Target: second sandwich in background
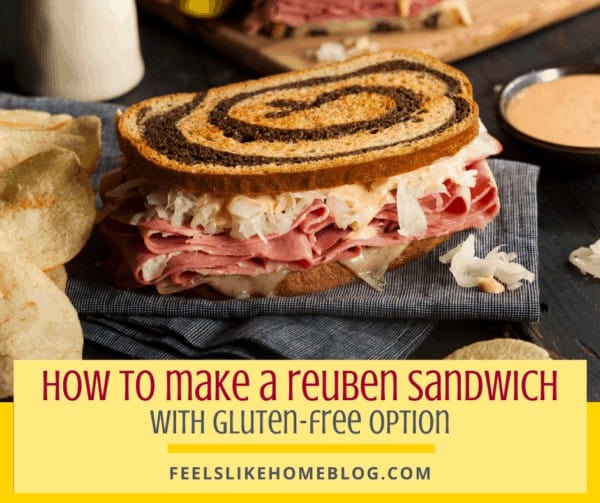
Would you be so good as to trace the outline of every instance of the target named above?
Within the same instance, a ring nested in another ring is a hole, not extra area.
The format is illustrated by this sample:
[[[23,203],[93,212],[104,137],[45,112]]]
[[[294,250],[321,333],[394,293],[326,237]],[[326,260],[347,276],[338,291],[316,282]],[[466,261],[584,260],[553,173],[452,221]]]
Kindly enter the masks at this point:
[[[203,297],[236,297],[305,294],[345,284],[360,278],[378,289],[384,288],[384,272],[434,248],[454,232],[473,227],[483,228],[500,211],[495,182],[484,158],[499,153],[502,147],[481,126],[470,83],[461,72],[417,51],[393,50],[357,58],[339,63],[212,89],[205,93],[184,93],[150,99],[128,108],[117,121],[117,131],[125,159],[121,167],[106,175],[101,185],[105,217],[101,226],[113,250],[112,262],[116,285],[128,288],[154,285],[164,295],[186,290]]]

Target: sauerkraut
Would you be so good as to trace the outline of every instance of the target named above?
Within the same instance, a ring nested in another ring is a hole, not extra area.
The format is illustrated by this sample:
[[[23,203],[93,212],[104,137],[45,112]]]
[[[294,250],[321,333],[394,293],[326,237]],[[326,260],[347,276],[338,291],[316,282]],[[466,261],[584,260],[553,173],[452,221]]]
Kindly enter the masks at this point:
[[[459,286],[469,288],[477,286],[482,278],[494,278],[504,284],[509,291],[521,287],[523,281],[533,282],[536,276],[520,264],[515,261],[517,257],[515,253],[508,253],[501,250],[502,246],[498,246],[493,249],[483,258],[475,257],[475,238],[472,233],[465,241],[445,254],[439,257],[440,262],[450,265],[450,270]]]
[[[111,197],[126,197],[127,190],[138,190],[145,195],[145,211],[135,214],[130,223],[135,224],[157,218],[167,221],[176,226],[188,225],[193,228],[201,228],[204,233],[213,234],[229,232],[232,237],[243,239],[257,235],[262,238],[271,234],[283,234],[289,230],[299,214],[315,200],[321,200],[325,202],[338,227],[360,233],[386,204],[396,203],[401,234],[406,237],[420,234],[426,227],[426,218],[418,199],[433,194],[437,197],[447,193],[446,183],[451,182],[461,187],[472,188],[476,182],[476,172],[466,168],[471,162],[496,154],[500,149],[499,143],[480,125],[479,134],[474,140],[452,156],[439,159],[429,166],[395,176],[370,185],[354,184],[319,190],[300,192],[286,192],[281,194],[225,197],[208,194],[197,195],[179,190],[168,190],[145,184],[139,179],[128,181],[107,193]]]

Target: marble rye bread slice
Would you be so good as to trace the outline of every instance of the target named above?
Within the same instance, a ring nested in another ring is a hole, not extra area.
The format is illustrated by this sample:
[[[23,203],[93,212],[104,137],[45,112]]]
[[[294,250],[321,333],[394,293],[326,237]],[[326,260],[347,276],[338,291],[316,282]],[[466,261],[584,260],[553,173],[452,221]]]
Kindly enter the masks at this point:
[[[205,93],[182,93],[148,99],[127,109],[118,119],[117,130],[120,146],[129,164],[130,176],[140,176],[153,183],[194,193],[233,194],[274,193],[320,189],[353,183],[367,183],[427,166],[439,158],[452,155],[477,136],[478,129],[478,111],[468,79],[459,71],[431,57],[415,51],[393,50],[358,57],[342,62],[211,89]]]

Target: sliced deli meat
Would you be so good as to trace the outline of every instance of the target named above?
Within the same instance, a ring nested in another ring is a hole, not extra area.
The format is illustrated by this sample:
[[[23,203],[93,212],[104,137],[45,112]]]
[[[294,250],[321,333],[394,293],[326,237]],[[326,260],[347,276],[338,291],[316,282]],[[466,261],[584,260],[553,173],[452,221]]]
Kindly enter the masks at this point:
[[[303,270],[331,262],[343,262],[360,256],[365,250],[406,245],[412,241],[452,233],[469,228],[482,228],[499,212],[499,204],[495,182],[486,161],[480,157],[497,153],[501,147],[483,131],[470,147],[470,157],[460,169],[453,169],[445,180],[438,174],[431,192],[421,195],[408,180],[399,179],[389,186],[389,195],[372,195],[384,203],[365,225],[352,225],[357,219],[345,219],[351,224],[341,227],[336,222],[335,211],[339,209],[341,197],[337,200],[335,187],[325,195],[313,191],[297,199],[315,198],[298,212],[288,228],[282,233],[255,234],[242,238],[232,236],[231,219],[223,216],[223,221],[229,221],[230,228],[214,233],[207,232],[202,226],[191,226],[194,211],[203,212],[203,207],[196,207],[185,216],[177,215],[175,198],[171,198],[171,219],[158,218],[158,214],[169,209],[152,210],[152,202],[161,198],[153,196],[152,188],[124,182],[115,175],[112,186],[102,188],[105,204],[117,209],[101,223],[104,231],[121,255],[127,258],[129,268],[116,279],[118,284],[143,286],[157,283],[164,291],[173,292],[195,287],[200,280],[215,276],[234,275],[254,277]],[[414,172],[413,177],[425,178],[436,170],[429,173]],[[448,159],[444,164],[453,167],[453,159]],[[226,212],[227,208],[219,208],[218,212]],[[342,186],[339,193],[349,190]],[[140,216],[140,211],[150,217]],[[179,198],[188,197],[180,193]]]
[[[262,33],[276,38],[293,36],[322,35],[328,34],[333,35],[356,32],[382,32],[400,30],[409,30],[450,26],[472,23],[467,0],[334,0],[330,1],[312,0],[255,0],[252,7],[243,24],[245,30],[251,34]]]

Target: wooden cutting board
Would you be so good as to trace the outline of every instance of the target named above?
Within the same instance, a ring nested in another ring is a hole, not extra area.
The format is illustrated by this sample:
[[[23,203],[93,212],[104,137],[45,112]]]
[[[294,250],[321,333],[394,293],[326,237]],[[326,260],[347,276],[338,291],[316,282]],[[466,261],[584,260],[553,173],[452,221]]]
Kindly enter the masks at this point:
[[[546,26],[576,15],[600,5],[600,0],[469,0],[473,21],[471,26],[403,33],[378,33],[368,35],[381,49],[402,47],[421,50],[446,61],[454,61],[527,34]],[[294,69],[302,69],[317,63],[310,55],[325,41],[342,41],[344,37],[326,36],[276,40],[261,36],[250,36],[233,26],[221,21],[193,21],[173,11],[169,12],[151,0],[147,0],[140,3],[186,32],[199,36],[209,45],[261,73],[270,73]]]

